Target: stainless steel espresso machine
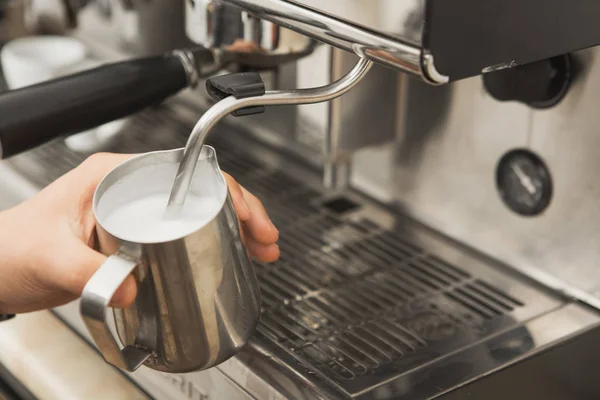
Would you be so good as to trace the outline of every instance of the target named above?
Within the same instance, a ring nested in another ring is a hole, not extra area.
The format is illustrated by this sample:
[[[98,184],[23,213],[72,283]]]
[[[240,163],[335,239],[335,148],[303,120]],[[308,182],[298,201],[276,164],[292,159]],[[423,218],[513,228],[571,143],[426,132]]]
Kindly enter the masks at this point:
[[[199,79],[228,72],[259,71],[268,89],[306,88],[329,84],[343,76],[363,57],[377,64],[356,88],[331,102],[307,106],[267,107],[264,113],[240,118],[228,117],[208,139],[218,152],[221,167],[261,199],[280,232],[281,260],[256,267],[263,301],[260,324],[252,340],[237,356],[208,371],[180,375],[166,374],[143,368],[126,376],[151,399],[351,399],[368,400],[447,399],[595,399],[600,397],[600,384],[594,375],[600,358],[600,230],[598,162],[600,65],[597,61],[600,30],[595,23],[600,7],[595,1],[451,0],[141,0],[91,2],[77,12],[77,26],[66,33],[86,43],[99,61],[108,62],[158,54],[199,45],[206,50],[206,69]],[[213,103],[200,84],[128,117],[116,141],[106,142],[103,151],[136,152],[182,147],[198,118]],[[0,203],[3,208],[17,204],[77,165],[88,156],[57,140],[8,159],[0,165]],[[75,303],[53,311],[66,325],[89,340]]]

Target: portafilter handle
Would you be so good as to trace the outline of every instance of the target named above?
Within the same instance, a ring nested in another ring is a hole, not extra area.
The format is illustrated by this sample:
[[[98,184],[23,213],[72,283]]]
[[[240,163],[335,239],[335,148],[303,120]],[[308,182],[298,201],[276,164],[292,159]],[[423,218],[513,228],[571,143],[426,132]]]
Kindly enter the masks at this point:
[[[185,88],[196,84],[198,77],[193,52],[181,50],[164,55],[110,64],[86,71],[0,94],[0,158],[4,159],[41,145],[55,138],[81,132],[130,115],[152,105],[157,104]]]

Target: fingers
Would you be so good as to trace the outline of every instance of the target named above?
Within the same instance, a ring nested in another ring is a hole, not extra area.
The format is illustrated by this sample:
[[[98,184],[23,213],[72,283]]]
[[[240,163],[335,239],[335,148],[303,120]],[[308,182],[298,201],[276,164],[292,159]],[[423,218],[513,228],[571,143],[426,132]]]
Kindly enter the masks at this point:
[[[99,181],[109,172],[118,165],[127,160],[137,155],[135,154],[100,153],[96,153],[87,158],[77,169],[86,174],[87,179]]]
[[[75,169],[62,176],[51,185],[43,189],[36,197],[47,203],[54,204],[58,207],[64,207],[68,209],[72,209],[73,199],[77,199],[78,203],[78,209],[74,211],[82,215],[90,214],[91,204],[96,187],[108,172],[118,165],[132,157],[134,155],[122,154],[98,153],[89,157]],[[58,202],[56,197],[62,197],[64,200]]]
[[[223,172],[226,180],[229,191],[231,195],[234,206],[239,219],[243,222],[250,220],[250,210],[247,204],[242,191],[241,187],[236,180],[232,178],[229,174]]]
[[[98,184],[110,171],[118,165],[134,156],[130,154],[97,153],[91,156],[87,159],[78,167],[72,172],[73,178],[69,176],[70,182],[66,182],[66,187],[63,191],[63,195],[73,198],[78,198],[78,206],[76,209],[76,219],[80,223],[76,232],[85,242],[89,241],[96,221],[91,212],[93,197]],[[75,206],[70,208],[75,211]]]
[[[107,259],[106,257],[99,253],[78,242],[69,247],[70,253],[69,257],[57,257],[58,261],[62,259],[63,264],[56,266],[59,272],[58,277],[60,279],[57,283],[62,289],[77,296],[80,296],[86,284]],[[133,276],[130,275],[115,293],[111,301],[111,307],[127,307],[133,303],[137,294],[137,286]]]
[[[252,256],[261,262],[267,263],[276,261],[280,255],[280,251],[279,246],[275,243],[266,245],[258,242],[253,238],[249,236],[246,232],[246,227],[241,226],[240,230],[241,236],[242,241]]]
[[[122,308],[126,308],[133,304],[137,294],[137,285],[134,276],[130,275],[115,293],[111,301],[111,307]]]
[[[70,293],[59,290],[48,298],[38,301],[28,301],[25,303],[12,305],[9,311],[5,313],[16,314],[26,313],[39,310],[50,309],[64,305],[76,299],[78,297]]]
[[[265,245],[258,242],[252,238],[246,238],[246,246],[249,251],[258,261],[267,263],[276,261],[280,255],[280,250],[278,244],[273,244]]]
[[[246,221],[242,221],[248,237],[249,236],[259,244],[270,245],[274,244],[278,241],[279,234],[278,230],[273,224],[270,219],[260,200],[253,195],[241,186],[239,186],[250,211],[250,216]]]
[[[236,182],[230,175],[224,173],[225,178],[239,219],[241,222],[241,228],[242,240],[253,257],[262,262],[272,262],[278,260],[280,253],[280,249],[276,243],[280,234],[271,221],[261,201]]]
[[[86,182],[89,189],[87,193],[93,193],[96,187],[105,176],[113,169],[120,164],[134,156],[133,154],[98,153],[96,153],[89,157],[72,172],[81,175],[81,179]]]

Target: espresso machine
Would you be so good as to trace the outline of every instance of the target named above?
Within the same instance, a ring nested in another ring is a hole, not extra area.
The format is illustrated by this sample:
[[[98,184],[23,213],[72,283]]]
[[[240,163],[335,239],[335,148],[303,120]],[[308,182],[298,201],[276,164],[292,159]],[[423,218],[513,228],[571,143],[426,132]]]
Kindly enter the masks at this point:
[[[211,76],[235,72],[259,72],[268,90],[307,88],[328,85],[345,76],[361,58],[375,63],[370,72],[351,91],[331,101],[313,105],[270,107],[255,115],[226,118],[207,139],[218,150],[220,166],[261,199],[280,232],[281,259],[272,264],[256,264],[262,299],[261,318],[256,333],[239,354],[214,368],[189,374],[167,374],[144,368],[123,375],[150,399],[347,399],[370,400],[441,399],[596,399],[600,394],[595,372],[600,355],[600,270],[598,198],[600,183],[596,176],[599,115],[595,88],[600,85],[599,30],[594,24],[600,5],[593,1],[441,0],[187,0],[91,1],[76,12],[77,25],[66,33],[86,43],[98,60],[114,62],[201,46],[205,70],[195,72],[198,84],[128,117],[116,141],[107,142],[102,151],[133,153],[182,147],[199,117],[215,103],[200,83]],[[5,208],[19,203],[82,162],[89,154],[72,149],[60,138],[1,162],[0,205]],[[53,316],[92,345],[75,303],[53,310]]]

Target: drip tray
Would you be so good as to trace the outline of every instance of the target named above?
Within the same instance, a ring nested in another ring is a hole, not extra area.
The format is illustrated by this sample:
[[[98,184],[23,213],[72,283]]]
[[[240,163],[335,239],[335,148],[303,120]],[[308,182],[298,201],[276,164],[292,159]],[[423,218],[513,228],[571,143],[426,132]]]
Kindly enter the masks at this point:
[[[254,150],[231,134],[220,131],[212,135],[221,167],[261,199],[280,232],[281,259],[273,264],[257,264],[257,270],[263,301],[262,318],[251,347],[278,365],[278,371],[291,371],[299,386],[314,387],[317,394],[325,386],[342,398],[387,399],[430,398],[536,351],[549,341],[548,337],[537,337],[533,322],[566,306],[564,300],[510,273],[508,269],[476,256],[407,219],[389,214],[354,194],[328,199],[319,188],[318,179],[261,147]],[[138,115],[129,121],[117,146],[107,151],[138,152],[183,146],[192,124],[167,107]],[[82,161],[86,156],[69,151],[60,140],[44,147],[12,159],[10,166],[39,187],[46,185]],[[572,316],[581,314],[581,327],[596,320],[582,309],[567,312]],[[226,374],[231,364],[225,363],[222,369]],[[251,356],[247,363],[257,364]],[[568,333],[581,328],[575,325]],[[269,382],[268,375],[261,382]]]

